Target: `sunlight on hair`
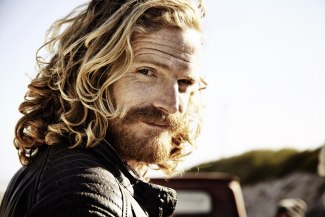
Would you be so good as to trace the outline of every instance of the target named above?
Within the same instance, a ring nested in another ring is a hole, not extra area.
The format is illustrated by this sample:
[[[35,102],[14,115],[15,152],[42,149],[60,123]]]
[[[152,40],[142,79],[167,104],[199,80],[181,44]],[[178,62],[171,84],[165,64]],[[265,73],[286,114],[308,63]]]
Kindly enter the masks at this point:
[[[72,147],[82,146],[87,147],[94,147],[105,138],[110,119],[123,115],[123,110],[115,108],[110,92],[110,87],[125,74],[133,61],[132,38],[135,34],[157,31],[162,28],[176,28],[181,30],[194,29],[201,32],[201,18],[204,14],[204,8],[201,0],[197,3],[187,0],[168,0],[168,4],[163,0],[149,0],[145,1],[131,0],[122,4],[111,1],[91,1],[89,5],[80,5],[67,16],[54,23],[48,31],[46,43],[38,51],[37,61],[39,73],[31,82],[24,101],[20,106],[19,110],[24,115],[16,125],[15,147],[19,150],[19,154],[22,164],[27,165],[33,157],[26,152],[35,150],[43,144],[52,145],[62,143],[68,143]],[[44,48],[48,48],[48,53],[40,55]],[[175,163],[179,159],[175,157]]]

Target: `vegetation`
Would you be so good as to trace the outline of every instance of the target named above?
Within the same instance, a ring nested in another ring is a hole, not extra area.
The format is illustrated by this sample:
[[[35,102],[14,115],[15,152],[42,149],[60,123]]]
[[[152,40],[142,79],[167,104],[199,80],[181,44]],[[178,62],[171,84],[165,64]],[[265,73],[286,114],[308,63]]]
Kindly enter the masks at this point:
[[[244,153],[244,154],[228,158],[221,159],[216,161],[203,164],[189,170],[196,172],[197,170],[205,172],[222,172],[238,176],[242,185],[253,184],[262,181],[280,178],[294,172],[298,172],[317,173],[318,156],[320,149],[303,151],[302,152],[292,149],[283,149],[278,151],[266,150],[256,150]]]

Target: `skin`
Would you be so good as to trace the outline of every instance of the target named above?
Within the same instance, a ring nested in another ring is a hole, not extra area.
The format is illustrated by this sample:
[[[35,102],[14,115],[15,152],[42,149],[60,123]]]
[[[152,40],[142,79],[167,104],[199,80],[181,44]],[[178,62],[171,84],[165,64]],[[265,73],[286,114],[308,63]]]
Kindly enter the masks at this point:
[[[192,97],[199,88],[200,77],[197,71],[199,65],[199,61],[201,44],[201,34],[193,29],[189,29],[185,31],[165,28],[153,33],[145,35],[138,35],[131,44],[134,52],[134,59],[128,73],[113,85],[112,91],[116,106],[123,108],[126,112],[133,108],[148,106],[152,106],[160,110],[167,116],[181,117],[185,115]],[[167,123],[162,120],[153,122],[144,121],[140,121],[123,126],[128,132],[132,132],[135,138],[148,137],[148,135],[156,140],[160,147],[156,150],[160,153],[162,149],[168,153],[171,149],[171,134],[170,129]],[[157,162],[148,162],[152,164]],[[134,159],[126,159],[131,161]]]

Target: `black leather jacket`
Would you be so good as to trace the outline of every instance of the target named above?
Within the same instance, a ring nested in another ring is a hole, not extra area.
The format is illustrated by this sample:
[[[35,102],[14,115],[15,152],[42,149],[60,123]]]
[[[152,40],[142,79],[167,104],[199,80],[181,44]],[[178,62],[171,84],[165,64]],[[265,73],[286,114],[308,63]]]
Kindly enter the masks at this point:
[[[0,217],[64,217],[122,217],[170,216],[174,210],[176,205],[176,192],[172,189],[141,181],[125,165],[110,147],[104,143],[94,148],[87,149],[79,148],[70,149],[62,145],[45,146],[40,149],[38,155],[29,166],[21,168],[12,179],[3,198],[0,208]]]

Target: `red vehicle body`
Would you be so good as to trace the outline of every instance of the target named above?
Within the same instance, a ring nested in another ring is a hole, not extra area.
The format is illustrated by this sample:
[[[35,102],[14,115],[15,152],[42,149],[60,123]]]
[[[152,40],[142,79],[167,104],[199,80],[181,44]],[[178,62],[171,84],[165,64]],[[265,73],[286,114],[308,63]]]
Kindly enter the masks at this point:
[[[178,200],[175,212],[173,216],[176,217],[247,217],[239,180],[236,177],[225,174],[215,173],[201,173],[195,174],[191,173],[187,173],[180,177],[175,177],[167,180],[158,178],[152,179],[152,182],[172,188],[176,190],[178,195]]]

